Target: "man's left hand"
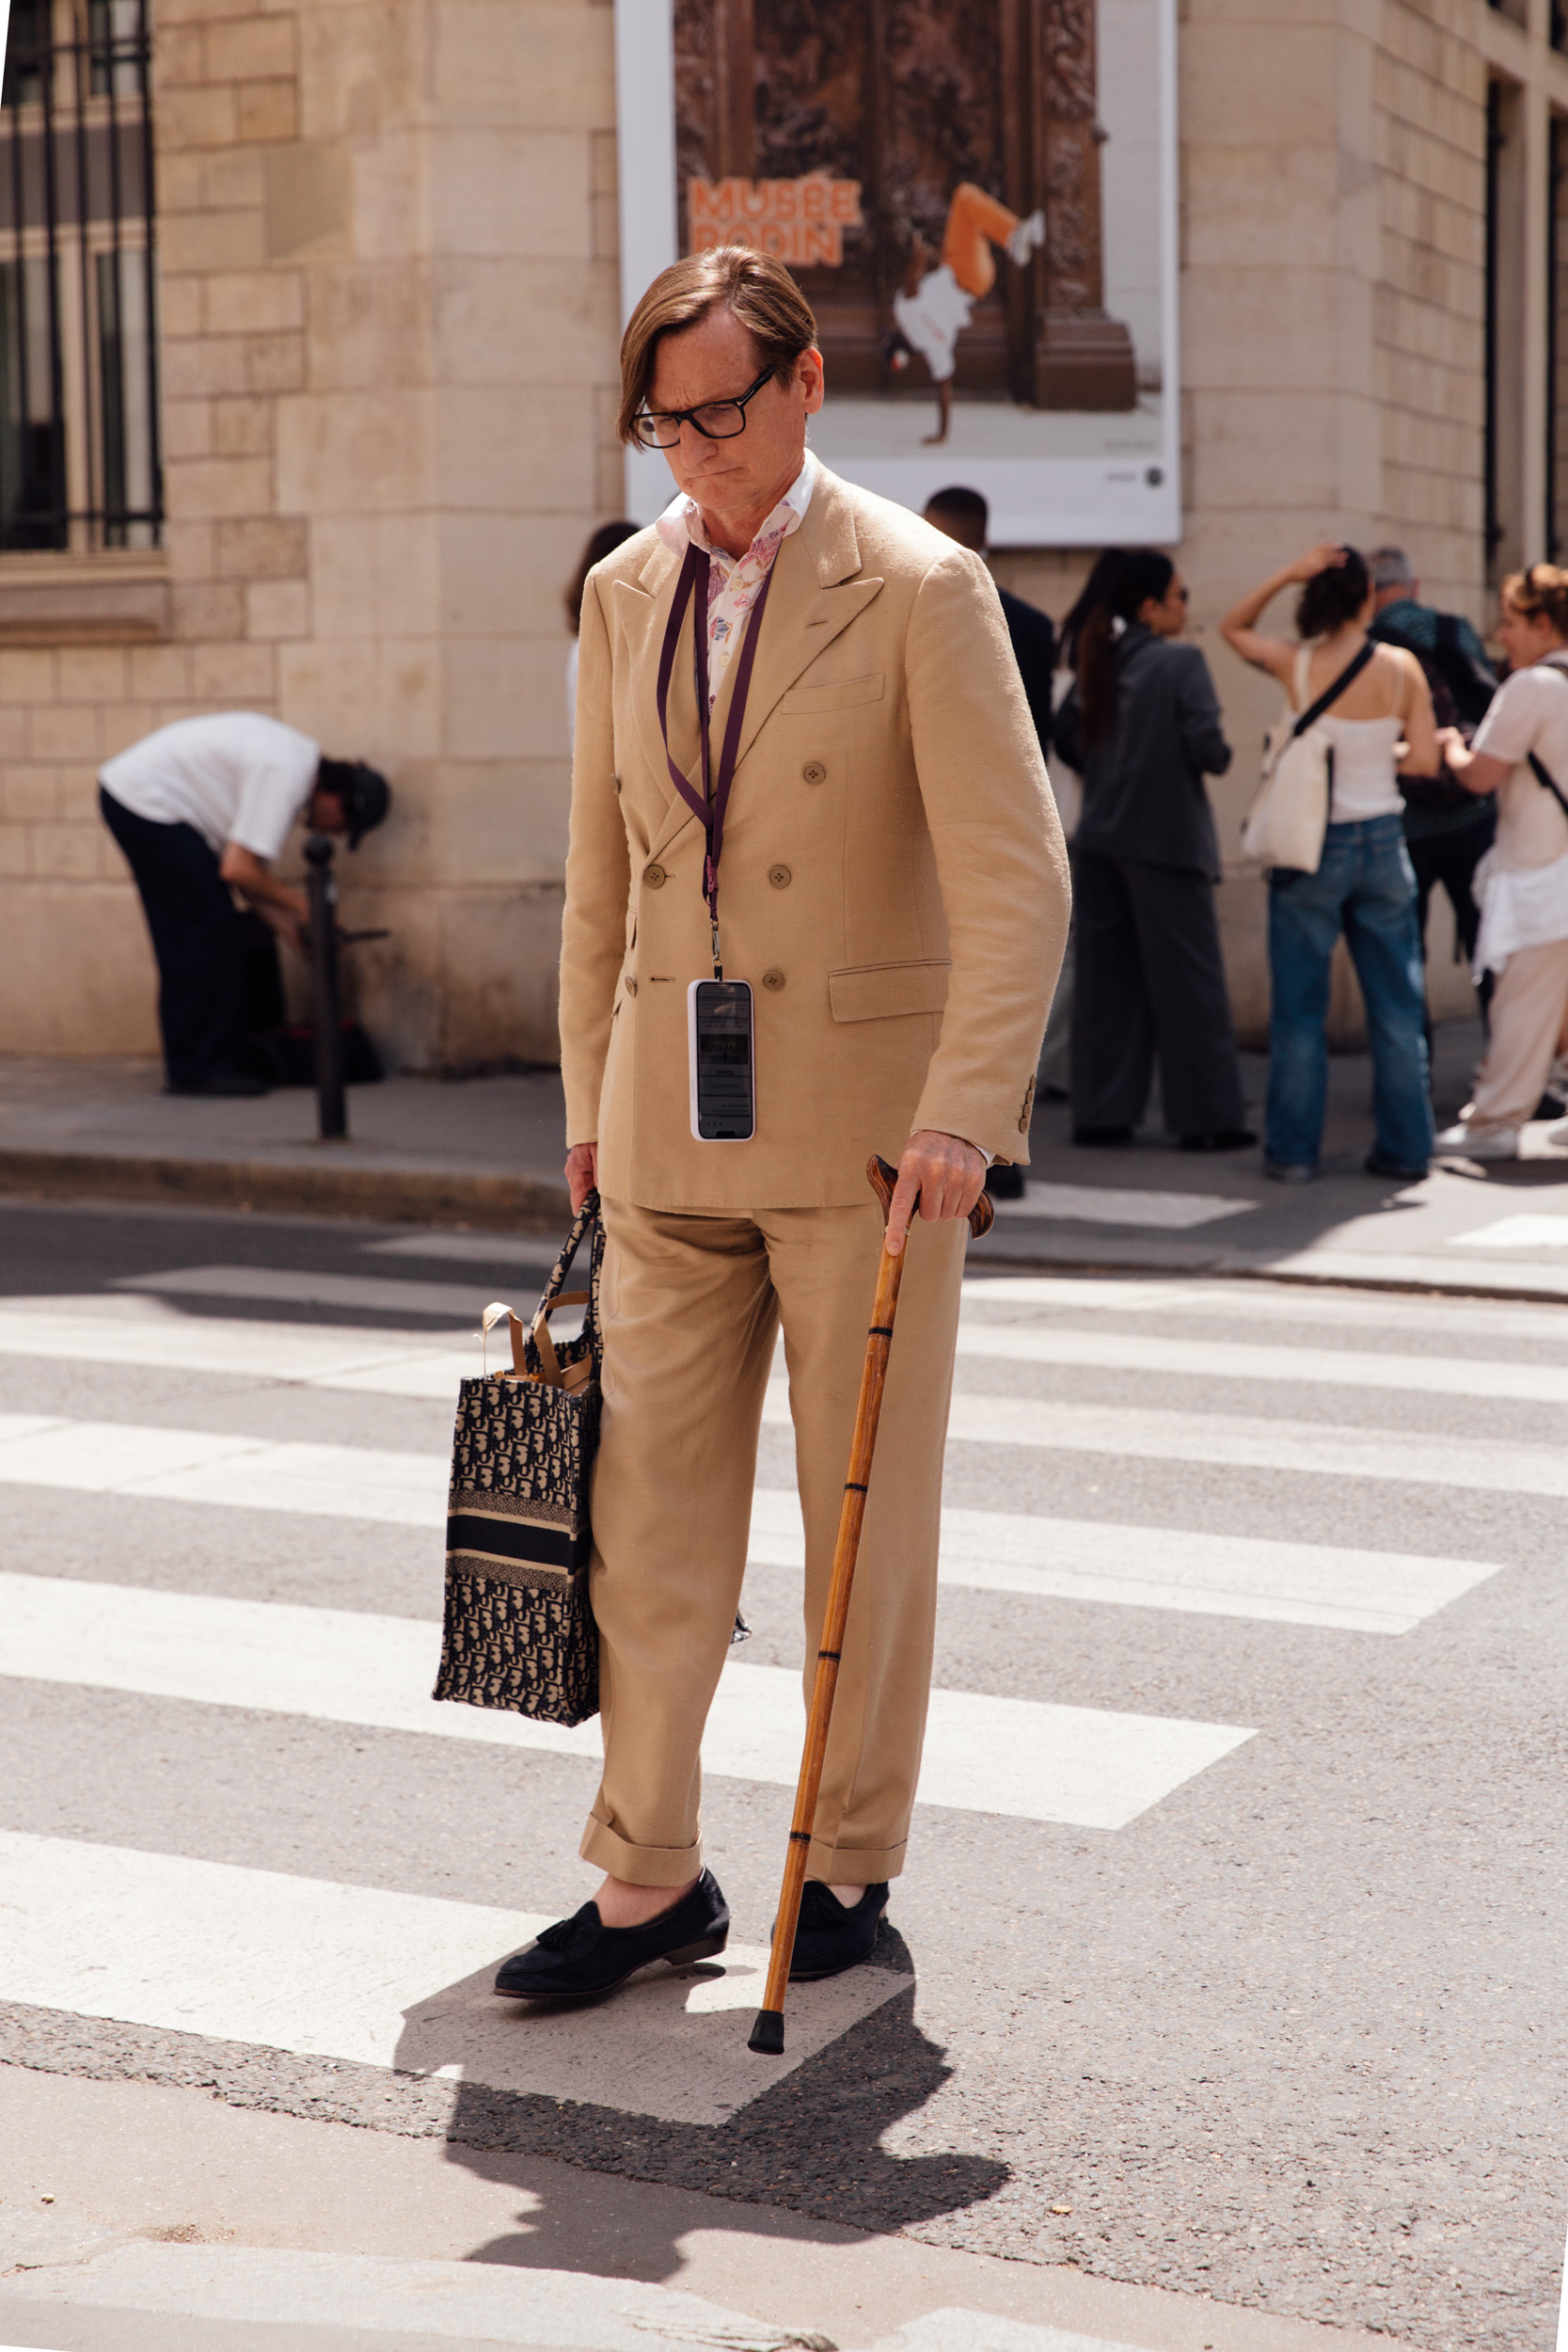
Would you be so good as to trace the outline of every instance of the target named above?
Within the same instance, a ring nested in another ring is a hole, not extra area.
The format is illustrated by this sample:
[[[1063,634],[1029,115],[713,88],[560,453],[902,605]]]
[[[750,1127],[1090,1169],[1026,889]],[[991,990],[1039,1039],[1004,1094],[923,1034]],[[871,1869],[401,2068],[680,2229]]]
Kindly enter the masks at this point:
[[[887,1249],[895,1257],[902,1251],[917,1197],[922,1220],[967,1219],[982,1191],[988,1164],[985,1154],[963,1139],[939,1131],[921,1130],[912,1135],[902,1154],[887,1226]]]

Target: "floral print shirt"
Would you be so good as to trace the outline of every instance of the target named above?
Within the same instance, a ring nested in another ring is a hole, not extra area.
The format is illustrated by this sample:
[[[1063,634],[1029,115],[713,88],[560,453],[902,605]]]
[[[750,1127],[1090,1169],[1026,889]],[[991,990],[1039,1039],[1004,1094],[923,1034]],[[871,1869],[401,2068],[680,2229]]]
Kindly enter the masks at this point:
[[[736,560],[712,545],[705,530],[697,501],[679,492],[655,526],[665,545],[683,557],[689,542],[696,545],[710,556],[707,619],[709,707],[713,707],[737,643],[745,616],[753,605],[784,537],[798,529],[809,506],[814,486],[815,460],[808,451],[800,473],[766,519],[745,554]]]

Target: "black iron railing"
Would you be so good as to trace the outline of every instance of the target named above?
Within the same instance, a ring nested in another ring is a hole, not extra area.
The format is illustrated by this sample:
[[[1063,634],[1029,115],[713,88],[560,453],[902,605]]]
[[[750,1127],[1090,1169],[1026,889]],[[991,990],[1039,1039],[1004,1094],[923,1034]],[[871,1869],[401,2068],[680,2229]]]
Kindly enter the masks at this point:
[[[12,0],[0,112],[0,550],[130,548],[156,546],[162,525],[148,0]]]

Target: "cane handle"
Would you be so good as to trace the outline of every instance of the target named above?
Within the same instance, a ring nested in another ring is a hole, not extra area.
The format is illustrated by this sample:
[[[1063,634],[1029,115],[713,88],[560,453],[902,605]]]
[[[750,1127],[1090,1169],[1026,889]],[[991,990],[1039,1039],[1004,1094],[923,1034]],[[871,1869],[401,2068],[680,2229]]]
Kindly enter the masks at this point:
[[[894,1191],[898,1178],[898,1171],[878,1154],[868,1160],[866,1171],[868,1181],[880,1204],[885,1224],[889,1216]],[[989,1231],[993,1221],[993,1206],[988,1194],[983,1191],[967,1219],[971,1237],[978,1240]]]

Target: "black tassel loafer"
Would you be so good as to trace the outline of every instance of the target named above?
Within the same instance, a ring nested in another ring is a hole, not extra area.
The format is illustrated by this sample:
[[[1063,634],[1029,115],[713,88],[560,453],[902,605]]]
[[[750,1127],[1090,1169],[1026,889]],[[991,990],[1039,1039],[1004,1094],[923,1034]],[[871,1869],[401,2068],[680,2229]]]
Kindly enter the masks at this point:
[[[809,1879],[804,1885],[790,1970],[790,1981],[812,1981],[836,1975],[869,1959],[879,1936],[890,1892],[888,1882],[869,1884],[855,1906],[846,1908],[825,1883]]]
[[[730,1925],[728,1906],[716,1880],[705,1868],[696,1885],[672,1909],[637,1929],[614,1929],[604,1926],[596,1903],[590,1901],[570,1917],[546,1928],[532,1946],[503,1963],[493,1990],[501,1996],[556,2002],[592,1999],[612,1991],[650,1963],[661,1959],[677,1967],[717,1955],[726,1947]]]

